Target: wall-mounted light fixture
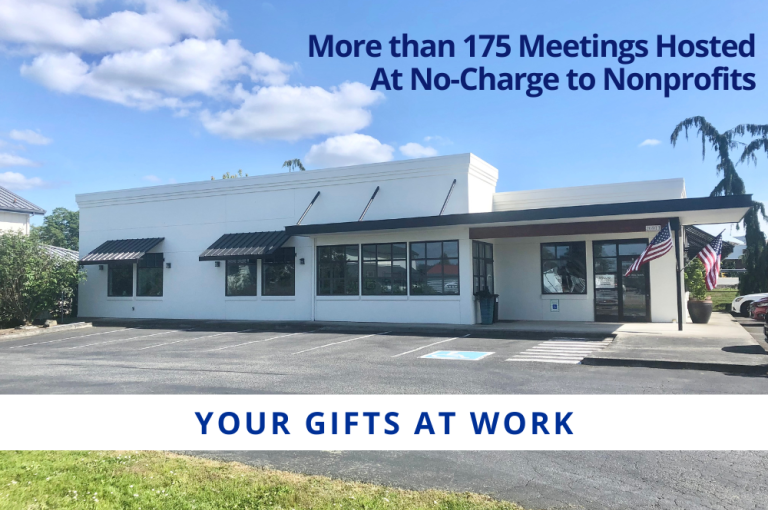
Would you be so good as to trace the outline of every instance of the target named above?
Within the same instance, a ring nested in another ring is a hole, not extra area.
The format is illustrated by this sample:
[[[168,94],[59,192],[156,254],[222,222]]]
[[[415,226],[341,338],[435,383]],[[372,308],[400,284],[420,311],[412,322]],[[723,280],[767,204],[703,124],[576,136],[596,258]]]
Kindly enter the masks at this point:
[[[99,265],[98,268],[101,271],[105,270],[104,269],[104,265]]]
[[[301,258],[299,259],[300,265],[305,265],[305,258]]]
[[[217,268],[221,266],[221,262],[219,261],[215,261],[214,264],[216,268],[217,266]]]
[[[171,268],[171,264],[170,262],[166,262],[165,265],[166,268],[169,269]]]

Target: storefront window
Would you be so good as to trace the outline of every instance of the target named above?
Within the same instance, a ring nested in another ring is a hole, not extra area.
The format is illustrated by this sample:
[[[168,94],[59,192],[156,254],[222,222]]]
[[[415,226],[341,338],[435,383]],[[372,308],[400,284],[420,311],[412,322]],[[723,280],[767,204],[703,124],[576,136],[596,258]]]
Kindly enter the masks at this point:
[[[226,261],[226,296],[257,296],[257,260],[253,259],[235,259]]]
[[[541,258],[542,294],[586,294],[586,242],[571,242],[569,243],[551,243],[541,244]]]
[[[163,263],[164,259],[162,253],[153,253],[151,254],[146,254],[138,261],[137,268],[137,296],[148,296],[157,297],[163,295]]]
[[[262,260],[262,295],[267,296],[295,296],[295,248],[279,248],[273,255]]]
[[[133,296],[133,263],[110,263],[108,267],[108,296],[113,297],[129,297]]]
[[[459,295],[459,254],[458,241],[439,241],[437,242],[428,242],[410,243],[410,253],[411,265],[410,269],[411,295]]]
[[[407,291],[407,243],[387,243],[385,244],[374,244],[362,245],[363,264],[362,269],[363,278],[362,293],[366,295],[405,295]]]
[[[338,246],[325,246],[317,248],[317,295],[359,295],[359,245],[340,245]]]

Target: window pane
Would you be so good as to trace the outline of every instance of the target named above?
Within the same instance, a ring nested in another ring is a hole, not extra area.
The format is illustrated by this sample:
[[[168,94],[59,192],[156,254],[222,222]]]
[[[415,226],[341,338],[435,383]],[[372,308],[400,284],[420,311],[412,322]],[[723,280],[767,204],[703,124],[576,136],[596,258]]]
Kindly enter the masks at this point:
[[[363,245],[362,250],[363,260],[376,260],[376,245]]]
[[[428,258],[440,258],[442,255],[442,244],[444,243],[438,242],[431,242],[426,244],[427,248],[426,249]]]
[[[133,264],[117,264],[119,265],[110,264],[108,267],[108,296],[133,296]]]
[[[604,244],[595,244],[595,252],[594,257],[614,257],[617,255],[616,248],[616,243],[606,243]]]
[[[555,246],[551,245],[541,244],[541,255],[542,259],[552,259],[556,258],[556,251]]]
[[[406,243],[397,243],[392,245],[392,259],[399,259],[405,260],[407,254]]]
[[[162,267],[153,267],[149,268],[137,268],[137,296],[163,296],[163,271]]]
[[[458,277],[452,277],[446,276],[444,280],[444,294],[453,295],[459,294],[459,286]]]
[[[410,243],[411,258],[426,258],[426,250],[425,243]]]
[[[486,247],[486,258],[489,259],[493,260],[493,250],[494,248],[492,244],[487,244]]]
[[[452,257],[454,258],[459,256],[458,245],[458,241],[443,242],[443,250],[444,254],[448,257]]]
[[[481,245],[479,242],[473,241],[473,257],[477,257],[480,256],[479,252]]]
[[[556,247],[557,258],[561,259],[568,258],[570,255],[570,246],[568,245],[561,245]]]
[[[358,261],[358,257],[359,249],[357,245],[349,245],[345,247],[346,259],[348,261]]]
[[[378,244],[377,247],[377,254],[378,260],[391,260],[392,248],[390,244]]]
[[[295,295],[295,261],[290,259],[288,261],[282,262],[273,262],[265,260],[262,264],[263,270],[263,295],[268,296],[291,296]],[[287,253],[282,253],[280,258],[286,258]]]
[[[227,262],[226,267],[226,296],[257,296],[257,264],[244,264],[236,262]]]
[[[318,260],[321,261],[329,261],[330,259],[330,248],[328,247],[318,247]]]
[[[611,273],[617,271],[617,258],[595,258],[595,273]]]
[[[643,242],[637,243],[619,244],[619,255],[639,255],[647,248],[647,243]]]

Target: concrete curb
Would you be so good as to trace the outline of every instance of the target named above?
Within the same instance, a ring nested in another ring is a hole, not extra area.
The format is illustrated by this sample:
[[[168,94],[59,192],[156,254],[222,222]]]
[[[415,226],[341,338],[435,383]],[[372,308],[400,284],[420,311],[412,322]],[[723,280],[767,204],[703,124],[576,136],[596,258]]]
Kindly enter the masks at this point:
[[[712,371],[724,373],[759,374],[768,374],[768,365],[751,365],[719,363],[655,360],[586,357],[582,360],[581,365],[600,366],[625,367],[637,367],[667,369]]]
[[[79,322],[77,323],[65,324],[43,328],[39,328],[35,330],[30,330],[12,334],[0,336],[0,342],[10,340],[49,333],[92,327],[92,324],[87,322]]]

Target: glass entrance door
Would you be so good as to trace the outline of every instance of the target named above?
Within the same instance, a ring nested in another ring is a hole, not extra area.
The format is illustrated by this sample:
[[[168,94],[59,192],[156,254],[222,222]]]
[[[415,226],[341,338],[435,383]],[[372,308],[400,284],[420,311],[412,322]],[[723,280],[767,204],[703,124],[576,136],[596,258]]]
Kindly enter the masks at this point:
[[[594,277],[595,281],[595,320],[613,322],[650,322],[650,293],[648,264],[643,265],[639,270],[626,277],[624,275],[633,262],[647,247],[647,240],[623,240],[593,242]]]

